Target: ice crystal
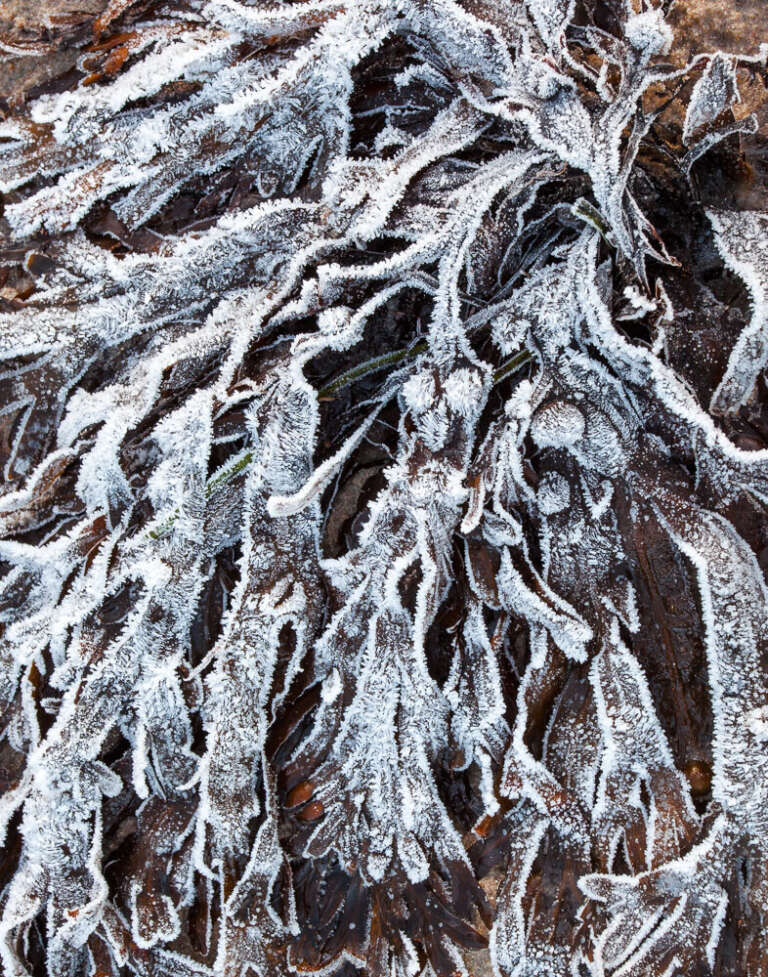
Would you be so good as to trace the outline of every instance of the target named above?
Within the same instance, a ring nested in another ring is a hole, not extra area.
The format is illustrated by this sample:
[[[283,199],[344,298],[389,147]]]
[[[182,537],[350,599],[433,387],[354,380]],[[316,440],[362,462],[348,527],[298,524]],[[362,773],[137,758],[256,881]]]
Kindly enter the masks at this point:
[[[742,207],[746,149],[764,148],[758,115],[737,114],[742,87],[766,81],[765,52],[706,52],[681,65],[663,4],[628,0],[316,0],[268,4],[235,0],[113,0],[91,24],[72,73],[21,93],[0,119],[1,297],[0,693],[2,704],[0,959],[7,975],[180,977],[301,972],[436,977],[467,973],[469,953],[488,947],[497,977],[709,974],[760,977],[768,967],[768,593],[764,579],[768,459],[764,372],[768,358],[768,219],[757,184]]]

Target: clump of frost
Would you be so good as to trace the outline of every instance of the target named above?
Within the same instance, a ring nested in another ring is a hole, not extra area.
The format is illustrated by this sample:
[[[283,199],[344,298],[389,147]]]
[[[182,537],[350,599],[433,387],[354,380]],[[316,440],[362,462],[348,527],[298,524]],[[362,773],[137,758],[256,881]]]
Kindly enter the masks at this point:
[[[754,130],[758,120],[729,121],[744,69],[765,71],[765,55],[704,54],[681,68],[665,63],[674,39],[660,2],[549,0],[251,3],[112,0],[78,72],[0,120],[0,182],[8,231],[0,268],[35,287],[3,290],[0,535],[0,700],[2,710],[0,826],[7,840],[0,908],[0,959],[12,977],[178,977],[306,972],[377,977],[442,977],[467,972],[462,953],[489,945],[496,977],[636,976],[717,971],[726,927],[744,977],[761,977],[768,966],[767,591],[748,526],[768,505],[768,449],[746,450],[737,426],[760,397],[768,355],[768,215],[700,205],[688,179],[697,160],[725,139]],[[747,289],[750,312],[703,403],[690,368],[667,347],[694,314],[655,221],[675,193],[713,237],[690,277],[694,300],[720,301],[695,275],[718,262]],[[699,636],[707,677],[697,702],[711,716],[710,757],[684,766],[694,727],[678,666]],[[674,176],[656,184],[660,117]],[[657,92],[688,100],[684,114],[649,109]],[[483,890],[495,867],[501,879],[492,910]]]

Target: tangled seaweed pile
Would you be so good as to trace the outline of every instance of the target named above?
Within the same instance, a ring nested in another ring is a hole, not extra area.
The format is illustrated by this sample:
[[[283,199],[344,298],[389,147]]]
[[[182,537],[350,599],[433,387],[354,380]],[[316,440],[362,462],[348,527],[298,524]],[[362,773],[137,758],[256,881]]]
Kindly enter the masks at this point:
[[[73,71],[8,107],[0,124],[0,185],[4,198],[1,424],[2,816],[0,951],[5,974],[279,977],[289,972],[447,977],[486,944],[499,977],[708,974],[763,977],[768,973],[768,536],[768,214],[760,211],[764,132],[740,104],[740,87],[765,83],[768,45],[739,56],[712,51],[682,65],[664,61],[673,37],[661,7],[624,0],[316,0],[287,3],[111,1]]]

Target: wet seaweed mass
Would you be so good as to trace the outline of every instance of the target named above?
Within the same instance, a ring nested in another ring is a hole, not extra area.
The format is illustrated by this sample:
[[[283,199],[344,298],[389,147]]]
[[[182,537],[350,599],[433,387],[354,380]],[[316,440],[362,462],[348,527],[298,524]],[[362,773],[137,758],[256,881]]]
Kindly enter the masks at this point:
[[[183,0],[63,1],[47,13],[15,0],[17,17],[0,23],[4,86],[0,106],[0,717],[0,958],[7,977],[282,977],[291,973],[370,977],[763,977],[768,975],[768,135],[768,33],[748,2],[729,4],[714,45],[695,35],[694,0]]]

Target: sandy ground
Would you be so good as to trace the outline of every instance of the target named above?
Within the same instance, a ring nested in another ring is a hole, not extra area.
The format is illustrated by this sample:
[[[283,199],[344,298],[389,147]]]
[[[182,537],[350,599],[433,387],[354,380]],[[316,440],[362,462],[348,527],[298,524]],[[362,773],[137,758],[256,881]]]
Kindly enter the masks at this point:
[[[711,50],[723,50],[728,52],[757,53],[760,42],[768,42],[768,11],[765,0],[678,0],[670,12],[669,21],[676,33],[678,49],[689,57],[694,54]]]
[[[78,27],[105,9],[108,0],[0,0],[0,41],[12,46],[18,45],[22,50],[42,36],[52,39],[59,38],[58,44],[54,41],[53,48],[40,55],[27,56],[0,51],[0,96],[12,100],[22,88],[28,88],[65,73],[74,66],[79,52],[67,40],[77,34]]]

